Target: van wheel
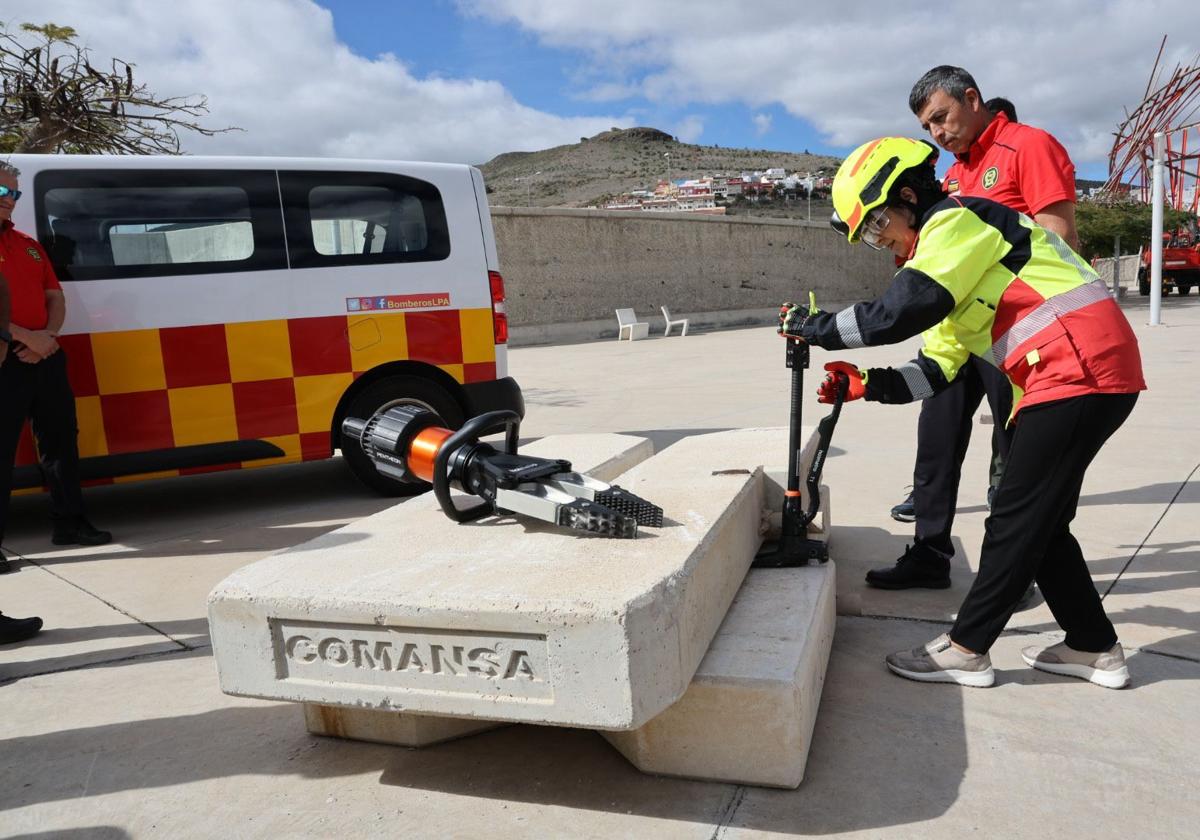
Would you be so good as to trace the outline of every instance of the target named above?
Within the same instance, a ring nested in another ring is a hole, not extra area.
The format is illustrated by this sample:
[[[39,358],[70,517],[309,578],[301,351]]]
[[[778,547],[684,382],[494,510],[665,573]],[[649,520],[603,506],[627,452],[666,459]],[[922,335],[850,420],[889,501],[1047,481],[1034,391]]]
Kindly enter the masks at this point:
[[[382,410],[400,405],[413,405],[433,411],[442,417],[448,427],[457,429],[464,421],[462,409],[452,396],[443,388],[430,380],[414,376],[390,376],[365,387],[348,405],[345,416],[368,418]],[[384,496],[409,496],[419,494],[431,489],[431,485],[418,481],[399,481],[381,474],[355,440],[346,438],[340,431],[340,420],[337,432],[342,442],[342,452],[344,459],[356,477],[368,487]]]

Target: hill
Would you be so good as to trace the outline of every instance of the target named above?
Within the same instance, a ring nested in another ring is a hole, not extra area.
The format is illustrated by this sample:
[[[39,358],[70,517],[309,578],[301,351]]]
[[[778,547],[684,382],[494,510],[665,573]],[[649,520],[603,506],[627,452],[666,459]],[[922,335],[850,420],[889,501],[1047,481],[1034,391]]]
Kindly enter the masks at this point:
[[[584,207],[633,189],[649,188],[667,176],[668,162],[671,180],[721,173],[735,174],[781,166],[789,171],[834,173],[841,159],[828,156],[754,149],[738,149],[682,143],[656,128],[639,127],[606,131],[576,143],[533,152],[506,152],[480,166],[489,189],[489,202],[494,206],[549,206]]]

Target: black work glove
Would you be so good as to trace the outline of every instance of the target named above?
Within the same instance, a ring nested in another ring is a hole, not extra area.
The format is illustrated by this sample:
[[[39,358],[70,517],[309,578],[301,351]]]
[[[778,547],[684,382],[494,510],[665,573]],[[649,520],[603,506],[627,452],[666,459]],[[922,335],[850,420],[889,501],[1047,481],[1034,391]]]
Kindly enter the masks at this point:
[[[816,317],[826,314],[818,309],[813,309],[812,306],[786,302],[780,307],[779,318],[780,322],[777,332],[782,337],[797,340],[805,340],[804,331],[805,326]]]

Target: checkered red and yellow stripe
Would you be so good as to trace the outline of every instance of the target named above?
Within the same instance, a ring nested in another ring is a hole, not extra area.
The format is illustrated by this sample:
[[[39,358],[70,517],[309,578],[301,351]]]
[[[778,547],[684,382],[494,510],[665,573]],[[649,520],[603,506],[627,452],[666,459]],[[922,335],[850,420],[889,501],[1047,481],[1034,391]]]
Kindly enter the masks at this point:
[[[460,384],[497,378],[491,309],[463,309],[408,312],[369,313],[61,336],[78,413],[81,458],[255,438],[274,444],[286,454],[277,458],[116,478],[121,481],[326,458],[331,455],[330,433],[335,407],[354,379],[380,365],[403,360],[424,362],[442,369]],[[18,466],[36,463],[36,453],[27,423],[15,460]],[[114,478],[87,483],[113,483]]]

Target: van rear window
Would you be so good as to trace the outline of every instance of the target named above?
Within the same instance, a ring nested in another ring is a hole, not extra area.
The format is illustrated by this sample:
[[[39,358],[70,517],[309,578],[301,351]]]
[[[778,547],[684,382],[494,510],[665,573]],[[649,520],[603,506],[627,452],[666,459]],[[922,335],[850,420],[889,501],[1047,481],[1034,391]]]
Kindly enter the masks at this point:
[[[328,172],[279,172],[287,226],[287,237],[291,267],[296,268],[338,265],[445,260],[450,250],[445,212],[440,193],[432,184],[412,178],[386,173]]]
[[[79,280],[237,271],[286,267],[273,172],[158,171],[136,170],[61,170],[39,173],[35,181],[38,233],[61,280]]]

